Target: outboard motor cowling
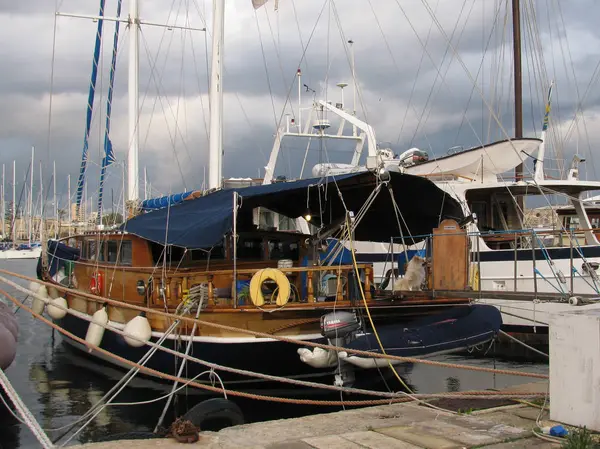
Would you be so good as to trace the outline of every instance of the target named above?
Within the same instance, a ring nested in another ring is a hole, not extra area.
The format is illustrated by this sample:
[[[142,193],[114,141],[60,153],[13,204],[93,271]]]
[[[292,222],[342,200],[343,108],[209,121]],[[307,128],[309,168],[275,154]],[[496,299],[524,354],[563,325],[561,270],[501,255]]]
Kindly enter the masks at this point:
[[[361,325],[360,321],[354,312],[342,311],[336,311],[322,316],[320,324],[322,335],[330,341],[332,345],[339,346],[347,341],[348,337],[352,337],[354,333],[360,329]]]

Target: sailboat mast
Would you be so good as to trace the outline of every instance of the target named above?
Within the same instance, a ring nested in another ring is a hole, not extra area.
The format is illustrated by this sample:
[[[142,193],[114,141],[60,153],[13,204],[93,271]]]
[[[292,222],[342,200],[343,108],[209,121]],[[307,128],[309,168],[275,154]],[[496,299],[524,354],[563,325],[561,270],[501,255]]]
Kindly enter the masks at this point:
[[[71,182],[70,173],[68,176],[68,193],[67,191],[68,197],[68,202],[67,200],[68,205],[69,223],[69,229],[68,231],[70,234],[71,224],[73,220],[72,214],[71,199]]]
[[[56,193],[56,165],[54,160],[53,162],[53,202],[54,208],[55,230],[55,237],[57,238],[59,233],[58,230],[58,211]]]
[[[17,161],[13,160],[13,171],[12,194],[12,225],[11,223],[12,240],[14,244],[16,233],[15,234],[16,219],[16,162]]]
[[[130,0],[129,25],[129,79],[128,84],[129,106],[129,130],[130,138],[128,154],[128,191],[127,198],[133,208],[139,197],[139,186],[138,181],[139,177],[138,168],[139,138],[139,32],[140,28],[139,15],[138,0]]]
[[[43,241],[43,227],[44,225],[43,221],[44,215],[44,201],[43,192],[42,169],[42,165],[40,161],[39,173],[40,175],[40,212],[39,227],[39,231],[40,241]],[[36,240],[33,238],[32,236],[32,240]]]
[[[223,107],[222,72],[224,33],[224,0],[213,0],[213,32],[212,45],[210,91],[209,95],[210,105],[210,123],[209,146],[209,189],[220,187],[222,178],[222,135]]]
[[[513,37],[514,79],[515,108],[514,112],[515,118],[515,138],[519,139],[523,137],[522,93],[522,70],[521,47],[520,3],[520,0],[512,0]],[[521,162],[515,169],[515,176],[517,182],[523,179],[523,165]]]
[[[31,243],[33,227],[33,180],[34,166],[34,148],[32,145],[31,159],[30,180],[29,199],[28,210],[29,220],[28,241],[30,245]]]

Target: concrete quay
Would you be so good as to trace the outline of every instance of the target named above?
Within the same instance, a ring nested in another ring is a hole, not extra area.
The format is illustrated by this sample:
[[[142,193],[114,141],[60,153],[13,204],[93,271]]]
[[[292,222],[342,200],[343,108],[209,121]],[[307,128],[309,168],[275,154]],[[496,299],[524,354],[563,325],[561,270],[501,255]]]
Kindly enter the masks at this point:
[[[479,448],[498,449],[529,448],[555,448],[559,446],[537,438],[532,433],[540,408],[520,404],[498,407],[465,414],[451,414],[413,403],[379,406],[297,418],[249,424],[224,429],[218,432],[200,432],[200,441],[186,446],[216,449],[252,448],[257,449],[441,449]],[[115,449],[159,448],[168,449],[182,446],[173,439],[161,439],[117,441],[87,444],[79,447],[83,449]],[[555,424],[547,420],[546,412],[542,419],[543,426]]]

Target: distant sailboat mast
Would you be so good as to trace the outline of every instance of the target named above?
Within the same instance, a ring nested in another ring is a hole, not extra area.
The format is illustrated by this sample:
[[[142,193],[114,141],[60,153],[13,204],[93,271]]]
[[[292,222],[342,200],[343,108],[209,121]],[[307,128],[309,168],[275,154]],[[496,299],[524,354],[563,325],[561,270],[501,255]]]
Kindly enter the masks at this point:
[[[16,162],[17,161],[13,160],[13,171],[12,194],[12,222],[11,227],[12,239],[13,243],[15,242],[16,232],[15,234],[16,218]]]
[[[6,219],[5,200],[5,164],[3,164],[2,167],[2,180],[1,203],[2,225],[2,236],[3,240],[6,237],[5,232]]]
[[[54,160],[53,163],[53,202],[54,208],[55,230],[55,238],[58,238],[59,234],[59,232],[58,225],[59,227],[58,214],[57,200],[56,191],[56,165]]]
[[[35,149],[32,145],[31,158],[30,180],[29,199],[28,210],[29,220],[28,239],[28,243],[31,244],[33,228],[33,184],[34,162],[34,153]]]

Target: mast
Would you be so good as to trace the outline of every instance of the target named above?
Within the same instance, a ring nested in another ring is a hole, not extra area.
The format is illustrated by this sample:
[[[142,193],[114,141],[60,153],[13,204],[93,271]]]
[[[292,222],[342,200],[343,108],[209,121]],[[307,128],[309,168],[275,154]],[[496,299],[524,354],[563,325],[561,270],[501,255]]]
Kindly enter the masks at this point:
[[[40,212],[39,227],[39,231],[40,241],[43,241],[43,226],[44,204],[43,192],[42,171],[42,164],[40,161],[40,168],[39,172],[40,176]]]
[[[353,96],[352,115],[356,116],[356,100],[357,88],[356,77],[355,66],[354,41],[350,39],[348,42],[350,49],[351,66],[353,91]],[[356,136],[357,131],[357,127],[353,124],[353,136]]]
[[[32,235],[33,229],[33,183],[34,161],[34,148],[32,145],[31,159],[30,182],[28,211],[29,217],[28,243],[31,244]]]
[[[222,69],[224,34],[224,0],[213,0],[213,34],[212,45],[210,91],[209,95],[210,107],[209,161],[209,189],[221,187],[222,171],[222,128],[223,110]]]
[[[523,137],[522,98],[522,72],[521,49],[520,5],[520,0],[512,0],[513,37],[514,79],[515,108],[514,112],[515,118],[515,138],[519,139]],[[517,182],[523,179],[523,165],[521,162],[515,169],[515,178]],[[522,204],[522,197],[520,197],[521,202]]]
[[[58,230],[58,211],[56,195],[56,165],[54,160],[53,162],[53,203],[54,207],[55,229],[55,237],[57,238],[59,233]]]
[[[68,176],[68,204],[69,228],[69,232],[70,234],[71,224],[73,220],[72,214],[71,199],[71,182],[70,173]]]
[[[130,0],[129,27],[129,79],[128,84],[129,106],[129,130],[130,138],[128,154],[128,188],[127,199],[133,206],[139,200],[138,168],[139,138],[139,34],[140,26],[139,17],[138,0]]]
[[[13,160],[13,171],[12,194],[12,223],[11,227],[12,235],[12,241],[14,244],[16,233],[15,235],[16,217],[16,180],[16,162],[17,161]]]

